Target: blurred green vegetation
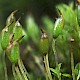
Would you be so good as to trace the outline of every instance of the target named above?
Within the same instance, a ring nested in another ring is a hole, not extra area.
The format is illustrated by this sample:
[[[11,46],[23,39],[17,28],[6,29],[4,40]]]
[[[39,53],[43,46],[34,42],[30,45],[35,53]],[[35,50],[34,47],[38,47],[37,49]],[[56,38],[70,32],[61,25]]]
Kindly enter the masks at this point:
[[[73,50],[74,56],[74,62],[76,67],[75,66],[76,79],[78,75],[80,70],[79,71],[80,67],[78,63],[80,62],[80,30],[79,26],[77,22],[77,7],[74,8],[74,2],[68,2],[69,0],[65,2],[64,0],[63,1],[63,2],[60,0],[53,1],[55,0],[50,1],[48,0],[40,1],[42,0],[18,0],[20,1],[15,0],[9,1],[10,0],[6,0],[2,1],[2,0],[0,2],[0,32],[6,24],[6,20],[8,16],[9,16],[11,12],[15,10],[19,10],[19,12],[17,12],[16,16],[17,20],[21,15],[21,19],[20,21],[22,25],[23,29],[23,34],[24,32],[25,36],[20,46],[20,52],[21,58],[23,61],[24,65],[28,72],[31,80],[46,80],[45,78],[44,67],[43,60],[43,56],[44,56],[39,49],[39,41],[41,34],[41,30],[39,29],[43,29],[44,31],[47,35],[49,39],[49,44],[50,48],[49,53],[49,60],[50,68],[54,68],[55,70],[55,64],[54,53],[51,46],[52,45],[53,33],[52,35],[53,31],[55,22],[55,18],[58,16],[56,11],[56,7],[61,11],[64,18],[64,28],[61,35],[57,38],[56,42],[56,46],[58,57],[58,59],[59,63],[63,63],[60,65],[61,71],[61,73],[67,73],[71,75],[71,71],[70,54],[70,39],[73,38],[74,40],[73,48],[75,49]],[[4,63],[3,56],[4,56],[3,52],[4,53],[1,47],[1,34],[0,36],[0,80],[4,80],[4,68],[3,70]],[[11,64],[7,57],[6,56],[6,60],[7,68],[8,72],[9,80],[13,80],[12,72],[11,68]],[[69,76],[70,75],[65,75],[63,76],[62,75],[62,80],[72,80],[71,76],[70,78],[63,77],[65,76]],[[54,77],[53,72],[50,73],[52,73],[52,77]],[[66,4],[62,3],[64,2],[68,4]],[[56,76],[56,80],[58,80],[57,78]],[[76,65],[77,64],[77,67]],[[55,71],[54,72],[55,74]]]
[[[65,2],[63,3],[68,3],[72,0],[64,1],[66,0],[50,0],[52,1],[48,0],[43,0],[45,1],[40,0],[36,1],[38,0],[16,0],[18,1],[14,0],[9,1],[11,0],[0,0],[0,26],[3,26],[1,27],[0,27],[2,30],[2,28],[5,24],[5,22],[10,13],[15,10],[20,10],[19,14],[16,16],[20,15],[18,16],[22,16],[22,21],[21,19],[22,23],[23,24],[24,24],[24,20],[26,15],[29,13],[33,14],[36,19],[37,22],[40,23],[41,16],[46,15],[48,15],[53,18],[53,16],[54,18],[56,13],[55,12],[55,8],[54,8],[56,4],[63,2],[61,3]],[[23,16],[21,15],[24,14]]]

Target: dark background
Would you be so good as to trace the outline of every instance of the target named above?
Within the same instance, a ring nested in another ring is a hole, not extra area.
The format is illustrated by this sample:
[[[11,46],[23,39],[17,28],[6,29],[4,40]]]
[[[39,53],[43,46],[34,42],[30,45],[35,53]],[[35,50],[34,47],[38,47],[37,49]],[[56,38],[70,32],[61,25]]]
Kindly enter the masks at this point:
[[[31,14],[35,17],[37,22],[40,23],[40,21],[41,17],[45,15],[49,15],[51,18],[55,18],[56,16],[55,9],[55,5],[59,4],[60,3],[64,3],[68,4],[70,2],[74,0],[0,0],[0,27],[1,29],[4,25],[5,27],[5,22],[10,13],[15,10],[19,10],[18,15],[16,16],[20,17],[18,16],[22,16],[22,17],[21,21],[23,25],[24,23],[24,19],[27,14]]]

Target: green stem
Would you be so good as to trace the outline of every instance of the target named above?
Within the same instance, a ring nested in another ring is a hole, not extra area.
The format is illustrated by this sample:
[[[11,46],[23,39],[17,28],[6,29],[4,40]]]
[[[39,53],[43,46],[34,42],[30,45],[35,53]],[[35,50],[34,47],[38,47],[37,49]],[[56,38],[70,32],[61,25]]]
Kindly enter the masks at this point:
[[[45,74],[46,78],[46,80],[48,80],[48,78],[47,74]]]
[[[52,78],[49,66],[48,57],[48,52],[44,57],[44,61],[46,73],[47,74],[49,79],[52,80]]]
[[[2,53],[3,57],[3,63],[5,75],[5,80],[8,80],[7,68],[6,66],[5,57],[5,50],[3,55]]]
[[[74,69],[74,62],[73,51],[73,39],[71,39],[71,45],[70,43],[71,47],[71,64],[72,74],[73,80],[75,80],[75,76]]]
[[[53,50],[55,58],[56,66],[57,68],[58,64],[58,59],[56,51],[56,39],[54,39],[52,45]]]
[[[55,60],[56,64],[56,68],[58,65],[58,59],[56,49],[56,39],[53,39],[52,47],[54,52]],[[60,75],[59,80],[61,80],[61,76]]]

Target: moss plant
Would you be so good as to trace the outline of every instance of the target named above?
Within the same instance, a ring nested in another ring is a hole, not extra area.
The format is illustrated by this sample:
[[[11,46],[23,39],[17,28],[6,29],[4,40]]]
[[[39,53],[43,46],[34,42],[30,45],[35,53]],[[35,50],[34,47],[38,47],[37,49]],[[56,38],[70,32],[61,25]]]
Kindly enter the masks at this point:
[[[14,75],[15,80],[28,80],[28,78],[27,74],[28,74],[20,58],[20,54],[19,49],[20,42],[24,36],[22,33],[22,27],[19,22],[19,20],[14,23],[14,27],[13,24],[13,22],[16,20],[12,18],[14,18],[14,13],[16,13],[16,11],[15,11],[11,13],[10,18],[9,16],[7,20],[8,24],[7,22],[8,25],[2,30],[2,40],[1,45],[5,53],[4,54],[6,54],[12,65],[13,77]],[[8,80],[7,71],[6,66],[4,63],[5,75],[5,80]],[[4,61],[5,59],[5,55],[4,56]],[[11,28],[12,27],[14,28]],[[16,65],[18,66],[15,66]]]
[[[71,47],[70,45],[71,49],[71,64],[72,74],[73,80],[75,80],[75,76],[74,67],[74,63],[73,50],[73,45],[74,39],[71,39],[70,42]]]
[[[52,80],[52,76],[50,71],[48,58],[48,52],[44,57],[45,70],[47,75],[49,79],[50,80]]]
[[[56,41],[58,37],[62,32],[64,24],[64,19],[62,14],[60,10],[58,10],[59,12],[60,18],[59,18],[56,20],[53,32],[53,39],[52,46],[55,57],[56,67],[58,66],[58,59],[56,51]],[[61,80],[61,76],[60,75],[59,80]]]

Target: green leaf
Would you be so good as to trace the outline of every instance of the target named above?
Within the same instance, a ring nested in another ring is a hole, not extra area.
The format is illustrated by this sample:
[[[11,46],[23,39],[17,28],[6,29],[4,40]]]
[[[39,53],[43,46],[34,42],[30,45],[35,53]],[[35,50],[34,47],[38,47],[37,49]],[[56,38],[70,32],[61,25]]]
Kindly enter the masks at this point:
[[[64,74],[61,75],[65,77],[71,78],[72,76],[69,74],[64,73]]]
[[[77,65],[76,63],[75,70],[75,74],[78,75],[80,68],[80,63],[78,63]]]
[[[77,80],[80,80],[80,69],[79,72],[77,76]]]
[[[59,63],[56,69],[56,70],[60,71],[61,65],[63,63]]]
[[[43,22],[47,31],[50,35],[52,35],[54,26],[54,22],[47,16],[45,17],[43,17]]]
[[[58,64],[59,65],[55,68],[57,69],[50,68],[51,71],[56,75],[57,75],[58,79],[61,75],[61,70],[60,72],[61,64],[62,63]]]
[[[49,38],[49,42],[51,42],[53,37],[53,33],[54,25],[54,21],[52,20],[47,16],[46,16],[42,18],[43,24],[44,22],[44,27]]]
[[[24,37],[22,41],[23,42],[27,42],[28,44],[29,38],[29,37],[26,31],[24,29],[22,30]]]
[[[80,26],[80,1],[77,8],[77,18],[79,26]]]
[[[57,73],[56,69],[50,68],[50,69],[53,73],[57,74]]]

